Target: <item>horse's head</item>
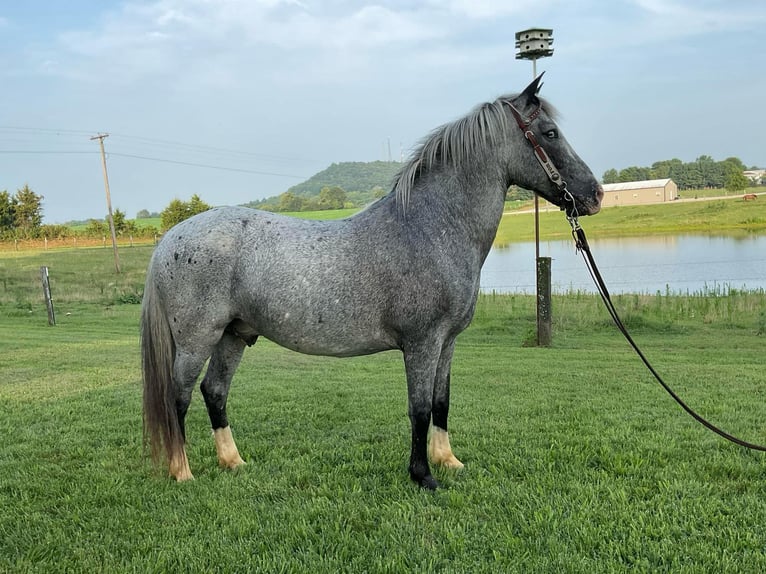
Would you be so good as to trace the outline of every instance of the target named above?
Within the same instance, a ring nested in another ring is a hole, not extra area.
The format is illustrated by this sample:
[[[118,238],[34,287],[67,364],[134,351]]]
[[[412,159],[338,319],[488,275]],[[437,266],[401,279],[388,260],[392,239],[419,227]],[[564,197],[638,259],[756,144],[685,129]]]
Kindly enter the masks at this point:
[[[556,115],[555,110],[537,95],[540,87],[541,73],[521,94],[506,101],[512,119],[510,124],[519,126],[518,132],[524,143],[518,151],[517,169],[512,174],[513,182],[524,188],[532,190],[547,200],[565,210],[568,215],[591,215],[599,213],[603,190],[591,171],[567,142],[554,120]]]

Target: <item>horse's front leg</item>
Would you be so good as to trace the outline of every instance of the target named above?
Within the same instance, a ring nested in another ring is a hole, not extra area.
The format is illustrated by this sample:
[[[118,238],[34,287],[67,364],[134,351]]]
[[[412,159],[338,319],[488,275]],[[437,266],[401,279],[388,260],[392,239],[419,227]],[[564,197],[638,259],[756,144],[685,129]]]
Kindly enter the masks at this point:
[[[200,387],[207,409],[213,431],[218,460],[221,467],[233,469],[246,463],[241,457],[234,442],[227,417],[226,406],[230,385],[234,374],[243,354],[245,343],[241,338],[225,332],[213,351],[207,371]]]
[[[420,343],[404,347],[404,357],[408,389],[408,407],[412,430],[411,452],[409,470],[411,479],[423,487],[433,490],[440,486],[431,474],[427,456],[427,447],[428,431],[431,419],[434,382],[441,346]]]
[[[436,371],[432,404],[432,414],[433,424],[428,451],[431,462],[446,468],[460,469],[464,466],[454,455],[451,448],[448,432],[448,420],[450,396],[450,381],[451,363],[454,350],[454,338],[443,347]]]

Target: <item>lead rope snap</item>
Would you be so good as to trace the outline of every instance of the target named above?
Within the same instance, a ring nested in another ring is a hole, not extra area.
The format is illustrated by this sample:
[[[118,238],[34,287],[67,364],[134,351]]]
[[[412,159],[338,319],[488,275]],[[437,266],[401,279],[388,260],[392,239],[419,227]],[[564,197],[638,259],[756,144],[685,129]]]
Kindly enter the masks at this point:
[[[564,182],[563,189],[563,195],[564,205],[565,207],[567,202],[571,204],[571,212],[563,207],[561,208],[565,210],[566,218],[572,229],[572,234],[578,254],[584,249],[584,245],[581,239],[579,219],[579,215],[573,195],[569,191]]]

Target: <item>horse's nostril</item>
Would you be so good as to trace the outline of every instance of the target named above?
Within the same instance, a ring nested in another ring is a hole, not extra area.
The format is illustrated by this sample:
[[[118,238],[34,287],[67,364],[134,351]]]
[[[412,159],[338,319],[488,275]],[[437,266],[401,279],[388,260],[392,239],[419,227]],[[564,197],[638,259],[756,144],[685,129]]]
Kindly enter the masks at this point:
[[[602,201],[604,196],[604,191],[602,186],[598,185],[596,189],[596,195],[599,205]]]

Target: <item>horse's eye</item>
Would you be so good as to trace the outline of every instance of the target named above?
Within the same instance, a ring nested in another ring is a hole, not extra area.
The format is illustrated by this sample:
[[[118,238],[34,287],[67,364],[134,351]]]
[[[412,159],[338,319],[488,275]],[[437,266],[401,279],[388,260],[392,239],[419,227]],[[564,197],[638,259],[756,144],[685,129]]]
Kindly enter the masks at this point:
[[[553,129],[546,131],[545,136],[549,139],[556,139],[558,138],[558,134],[557,130]]]

